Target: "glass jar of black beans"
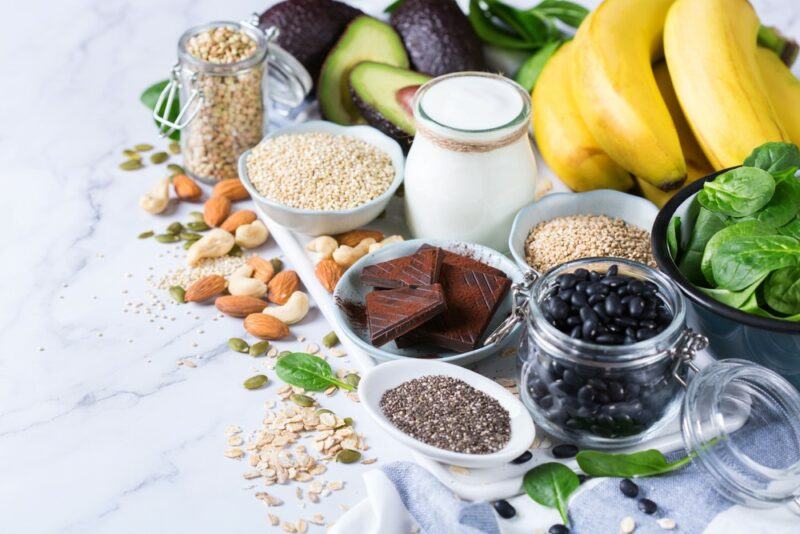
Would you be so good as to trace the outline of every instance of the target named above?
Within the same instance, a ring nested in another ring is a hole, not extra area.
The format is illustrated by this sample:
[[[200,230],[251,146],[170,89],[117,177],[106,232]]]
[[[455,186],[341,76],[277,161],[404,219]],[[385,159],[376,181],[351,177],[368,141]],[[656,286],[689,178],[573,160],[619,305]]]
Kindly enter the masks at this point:
[[[557,267],[536,281],[530,295],[528,328],[518,355],[519,387],[522,399],[532,413],[537,425],[558,438],[592,448],[608,448],[637,444],[655,433],[676,414],[683,395],[683,389],[672,373],[677,369],[678,378],[685,378],[685,367],[678,364],[671,350],[679,346],[686,333],[684,301],[676,285],[660,272],[639,263],[615,258],[590,258],[570,262]]]

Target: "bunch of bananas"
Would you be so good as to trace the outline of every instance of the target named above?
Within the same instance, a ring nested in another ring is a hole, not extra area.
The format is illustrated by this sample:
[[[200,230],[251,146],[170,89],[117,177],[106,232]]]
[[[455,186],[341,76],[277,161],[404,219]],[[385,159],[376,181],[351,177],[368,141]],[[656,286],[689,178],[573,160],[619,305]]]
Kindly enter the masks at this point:
[[[532,94],[534,111],[533,124],[539,150],[549,166],[572,190],[583,191],[604,188],[630,190],[636,183],[646,197],[661,207],[681,185],[717,170],[740,164],[754,148],[772,140],[800,143],[800,82],[774,52],[757,46],[759,20],[748,0],[606,0],[582,22],[573,41],[564,44],[545,66]]]

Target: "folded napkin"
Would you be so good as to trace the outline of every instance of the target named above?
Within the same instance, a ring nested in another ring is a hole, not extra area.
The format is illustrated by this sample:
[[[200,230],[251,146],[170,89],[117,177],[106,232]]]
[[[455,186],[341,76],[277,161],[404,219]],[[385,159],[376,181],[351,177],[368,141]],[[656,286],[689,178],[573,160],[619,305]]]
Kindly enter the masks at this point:
[[[619,479],[611,478],[591,480],[583,485],[571,500],[569,507],[571,532],[579,534],[610,533],[619,532],[621,520],[628,515],[636,521],[636,534],[665,533],[656,520],[666,518],[672,519],[678,525],[672,532],[716,534],[754,533],[795,534],[800,531],[800,517],[786,506],[768,509],[755,509],[736,505],[713,490],[714,481],[697,465],[690,464],[686,468],[665,476],[636,479],[642,497],[647,497],[658,504],[659,510],[652,516],[638,511],[636,499],[625,498],[618,489]],[[508,500],[517,510],[516,518],[501,519],[488,503],[463,501],[425,469],[411,462],[395,462],[364,474],[364,480],[368,497],[349,511],[330,528],[330,534],[408,534],[416,530],[425,534],[522,534],[545,533],[552,524],[561,522],[556,511],[539,506],[524,494]]]

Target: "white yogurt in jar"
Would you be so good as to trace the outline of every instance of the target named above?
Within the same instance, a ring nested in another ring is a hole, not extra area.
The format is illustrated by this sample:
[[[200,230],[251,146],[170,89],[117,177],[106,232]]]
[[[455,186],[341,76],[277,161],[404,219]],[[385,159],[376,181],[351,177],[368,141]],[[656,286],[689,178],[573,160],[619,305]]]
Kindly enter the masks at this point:
[[[512,81],[498,75],[479,73],[457,73],[433,79],[420,89],[414,101],[414,113],[417,132],[407,158],[405,170],[405,195],[407,220],[413,236],[446,238],[480,243],[500,251],[506,251],[509,233],[516,211],[534,201],[537,175],[535,159],[527,133],[530,117],[530,97],[523,89]]]

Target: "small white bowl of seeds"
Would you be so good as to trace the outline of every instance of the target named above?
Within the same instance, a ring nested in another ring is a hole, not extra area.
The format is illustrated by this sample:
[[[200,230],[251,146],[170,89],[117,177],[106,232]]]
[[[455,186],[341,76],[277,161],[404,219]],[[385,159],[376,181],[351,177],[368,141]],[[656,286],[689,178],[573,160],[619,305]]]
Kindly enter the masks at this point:
[[[379,216],[403,181],[404,155],[398,143],[375,128],[368,126],[342,126],[326,121],[310,121],[281,129],[267,136],[255,147],[243,153],[239,160],[239,175],[243,184],[260,209],[274,221],[295,231],[309,235],[332,235],[346,232],[365,225]]]

